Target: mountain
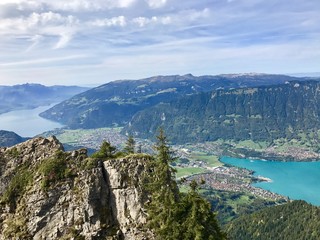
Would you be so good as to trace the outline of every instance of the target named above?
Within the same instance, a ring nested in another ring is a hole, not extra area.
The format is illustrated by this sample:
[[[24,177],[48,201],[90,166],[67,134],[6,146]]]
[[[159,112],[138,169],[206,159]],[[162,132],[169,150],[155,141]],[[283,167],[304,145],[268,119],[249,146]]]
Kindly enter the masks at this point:
[[[9,131],[0,130],[0,147],[9,147],[15,145],[24,141],[27,140],[27,139],[20,136],[13,132]]]
[[[229,240],[270,240],[268,239],[279,240],[287,239],[302,240],[306,239],[311,240],[315,240],[320,239],[320,218],[319,220],[320,212],[320,208],[311,205],[303,201],[293,201],[293,202],[275,207],[271,207],[249,215],[245,215],[229,223],[225,228],[228,234]]]
[[[88,89],[83,87],[73,86],[45,86],[38,84],[21,84],[23,85],[5,86],[0,86],[0,114],[3,113],[15,110],[28,109],[36,108],[37,107],[47,105],[54,103],[60,102],[69,98]]]
[[[172,169],[168,163],[170,159],[170,148],[166,145],[158,145],[164,148],[155,157],[150,155],[119,152],[107,142],[103,143],[99,151],[89,158],[86,149],[81,149],[70,152],[64,152],[62,144],[53,136],[48,138],[35,138],[9,148],[0,148],[0,240],[15,239],[44,239],[48,240],[61,239],[84,239],[89,240],[102,239],[111,240],[120,239],[124,240],[165,239],[179,240],[190,239],[210,239],[225,240],[225,234],[220,230],[209,202],[202,198],[194,185],[193,190],[183,194],[179,192]]]
[[[275,139],[286,138],[290,139],[294,138],[299,139],[306,137],[310,137],[315,141],[319,140],[318,132],[320,124],[320,81],[292,81],[281,85],[227,90],[219,90],[211,92],[202,93],[174,100],[168,103],[162,103],[137,113],[123,131],[142,138],[154,138],[160,125],[167,132],[168,138],[174,143],[179,143],[213,141],[219,139],[266,141],[271,142]]]
[[[160,76],[137,80],[124,80],[111,82],[77,95],[72,98],[65,101],[40,114],[42,117],[62,123],[72,128],[94,128],[112,126],[122,126],[129,122],[133,115],[139,111],[155,105],[161,102],[167,102],[184,96],[202,92],[206,92],[218,89],[223,89],[240,88],[254,86],[260,86],[283,83],[292,80],[296,80],[297,78],[281,75],[253,74],[236,74],[212,76],[206,76],[196,77],[189,74],[182,76],[175,75],[173,76]]]

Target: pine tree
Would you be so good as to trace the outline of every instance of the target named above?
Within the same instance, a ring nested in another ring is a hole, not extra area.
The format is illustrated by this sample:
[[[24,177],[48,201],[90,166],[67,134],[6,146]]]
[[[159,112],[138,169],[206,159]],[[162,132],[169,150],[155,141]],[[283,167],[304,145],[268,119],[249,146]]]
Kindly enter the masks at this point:
[[[128,154],[133,154],[135,151],[135,142],[134,138],[130,135],[127,140],[126,143],[124,150],[125,153]]]
[[[162,129],[157,137],[157,142],[155,146],[157,153],[155,160],[150,164],[150,172],[145,180],[146,186],[146,190],[150,193],[151,197],[149,204],[147,205],[148,219],[148,227],[152,229],[156,235],[156,239],[175,240],[205,240],[221,240],[226,239],[225,235],[221,231],[218,225],[214,214],[211,210],[211,206],[209,202],[202,198],[198,192],[198,186],[196,182],[191,183],[191,190],[186,194],[180,194],[175,179],[175,170],[168,164],[175,160],[175,158]]]
[[[212,212],[210,203],[202,197],[198,192],[198,184],[193,180],[190,184],[190,188],[189,192],[182,197],[179,205],[178,212],[177,217],[180,221],[180,235],[179,239],[188,240],[200,240],[204,239],[213,240],[221,240],[226,239],[226,235],[221,231],[219,227],[214,213]]]
[[[94,158],[98,158],[102,159],[109,158],[114,158],[115,156],[116,151],[116,147],[112,146],[110,142],[104,140],[101,146],[99,151],[95,152],[92,156]]]
[[[175,181],[175,170],[168,164],[176,159],[173,157],[173,153],[168,144],[167,139],[162,129],[161,128],[159,134],[157,137],[157,142],[154,148],[157,152],[156,158],[151,167],[152,173],[149,178],[147,185],[147,189],[151,194],[151,201],[148,207],[148,212],[149,216],[148,220],[148,225],[155,231],[156,235],[159,239],[170,239],[170,234],[172,237],[172,229],[174,225],[175,221],[175,207],[178,200],[179,191],[177,185]]]

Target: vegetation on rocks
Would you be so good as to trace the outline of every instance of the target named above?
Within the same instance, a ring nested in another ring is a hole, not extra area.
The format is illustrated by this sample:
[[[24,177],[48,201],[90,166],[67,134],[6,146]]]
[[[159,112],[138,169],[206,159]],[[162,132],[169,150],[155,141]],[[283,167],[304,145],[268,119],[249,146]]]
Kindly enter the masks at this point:
[[[39,171],[42,175],[43,176],[42,183],[41,185],[43,189],[45,189],[49,188],[51,184],[57,183],[57,182],[70,177],[74,175],[74,173],[72,173],[72,169],[68,166],[68,164],[66,160],[66,156],[62,151],[58,151],[53,157],[43,161],[39,167]]]
[[[33,174],[27,167],[23,165],[23,166],[19,167],[16,172],[10,183],[6,189],[6,190],[1,198],[1,202],[9,204],[11,208],[15,208],[18,200],[25,192],[27,187],[31,182],[33,178]]]

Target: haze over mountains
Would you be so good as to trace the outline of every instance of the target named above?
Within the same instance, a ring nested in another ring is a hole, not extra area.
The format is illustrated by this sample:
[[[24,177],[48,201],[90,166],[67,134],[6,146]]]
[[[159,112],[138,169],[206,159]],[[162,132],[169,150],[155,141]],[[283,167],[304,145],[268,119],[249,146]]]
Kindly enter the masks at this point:
[[[88,90],[88,88],[75,86],[46,86],[39,84],[26,84],[10,86],[0,86],[0,114],[14,110],[29,109],[35,108],[41,106],[49,105],[53,103],[57,103],[67,99],[81,92]]]
[[[198,77],[188,74],[189,75],[160,76],[137,80],[124,80],[111,82],[80,94],[57,105],[41,114],[41,116],[64,124],[72,128],[91,128],[115,126],[125,126],[137,112],[148,108],[162,102],[167,102],[188,95],[222,89],[240,88],[280,84],[289,81],[307,79],[305,78],[298,78],[282,75],[252,74],[230,74],[214,76],[202,76]]]

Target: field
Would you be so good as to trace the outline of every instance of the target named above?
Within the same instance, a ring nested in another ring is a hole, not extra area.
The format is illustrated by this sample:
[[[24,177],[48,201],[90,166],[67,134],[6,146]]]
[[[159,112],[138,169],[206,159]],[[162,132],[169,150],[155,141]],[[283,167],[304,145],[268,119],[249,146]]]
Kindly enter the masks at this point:
[[[175,168],[177,171],[176,176],[177,178],[186,177],[191,175],[203,173],[208,171],[208,170],[203,168],[197,167],[177,167]]]
[[[215,155],[207,155],[209,154],[202,152],[200,152],[196,151],[198,152],[193,152],[191,155],[191,159],[197,161],[201,161],[205,162],[208,167],[216,167],[221,166],[224,164],[219,161],[219,157]]]

